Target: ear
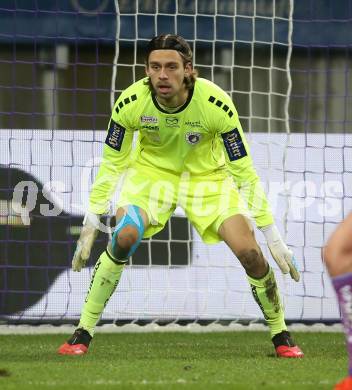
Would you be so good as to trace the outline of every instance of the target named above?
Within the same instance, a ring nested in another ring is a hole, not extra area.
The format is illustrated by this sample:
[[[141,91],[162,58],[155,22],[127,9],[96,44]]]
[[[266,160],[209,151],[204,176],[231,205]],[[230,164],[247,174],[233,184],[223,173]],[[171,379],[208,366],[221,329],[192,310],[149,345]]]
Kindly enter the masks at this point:
[[[190,62],[188,62],[185,66],[185,75],[186,77],[190,76],[191,72],[192,74],[193,68],[192,63]]]

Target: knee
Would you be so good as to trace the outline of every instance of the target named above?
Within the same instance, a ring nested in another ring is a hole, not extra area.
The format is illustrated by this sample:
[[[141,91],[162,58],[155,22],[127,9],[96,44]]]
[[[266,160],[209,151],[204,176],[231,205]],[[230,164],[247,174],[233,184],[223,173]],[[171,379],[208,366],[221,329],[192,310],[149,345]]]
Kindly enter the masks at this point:
[[[264,266],[266,271],[266,262],[260,250],[259,251],[255,249],[244,249],[246,250],[241,250],[237,255],[238,258],[248,274],[251,275],[256,275],[259,270],[259,273]]]
[[[141,239],[138,229],[132,225],[126,225],[120,229],[116,230],[112,237],[111,245],[112,253],[112,257],[118,262],[127,262],[128,258],[132,255],[138,246]]]
[[[130,250],[135,243],[137,242],[139,233],[136,227],[129,225],[127,225],[118,232],[115,238],[115,242],[114,244],[121,248],[126,250]]]
[[[114,259],[118,262],[127,262],[128,258],[134,253],[138,246],[143,236],[144,232],[144,226],[142,217],[139,210],[136,206],[129,206],[127,213],[123,216],[118,224],[114,233],[112,237],[111,246],[111,254]]]

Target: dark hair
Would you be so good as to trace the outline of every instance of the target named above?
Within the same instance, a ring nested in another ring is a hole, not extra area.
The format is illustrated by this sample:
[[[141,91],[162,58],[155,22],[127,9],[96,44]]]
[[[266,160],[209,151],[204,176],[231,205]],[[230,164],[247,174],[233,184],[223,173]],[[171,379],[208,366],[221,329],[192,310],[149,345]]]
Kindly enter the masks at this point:
[[[178,35],[168,34],[162,34],[155,37],[148,43],[146,50],[145,61],[146,66],[148,66],[150,53],[155,50],[174,50],[178,51],[182,58],[184,66],[189,63],[193,66],[193,54],[191,49],[189,45],[184,38]],[[193,70],[189,77],[185,77],[184,82],[187,89],[193,89],[194,85],[197,75],[197,71]],[[147,81],[151,89],[153,90],[150,80]]]

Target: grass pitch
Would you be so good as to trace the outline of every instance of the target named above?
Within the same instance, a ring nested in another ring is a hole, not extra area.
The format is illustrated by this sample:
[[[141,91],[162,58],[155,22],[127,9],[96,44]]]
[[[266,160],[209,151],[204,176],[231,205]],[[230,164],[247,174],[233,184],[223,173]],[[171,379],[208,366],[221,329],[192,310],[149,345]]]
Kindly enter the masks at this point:
[[[63,335],[0,335],[0,390],[15,389],[63,389],[67,390],[88,389],[246,389],[293,389],[297,390],[310,389],[332,389],[333,385],[347,373],[347,358],[343,333],[295,333],[295,339],[307,356],[302,359],[276,359],[268,332],[182,333],[133,333],[96,334],[88,354],[83,356],[61,356],[56,353],[57,348],[67,337]]]

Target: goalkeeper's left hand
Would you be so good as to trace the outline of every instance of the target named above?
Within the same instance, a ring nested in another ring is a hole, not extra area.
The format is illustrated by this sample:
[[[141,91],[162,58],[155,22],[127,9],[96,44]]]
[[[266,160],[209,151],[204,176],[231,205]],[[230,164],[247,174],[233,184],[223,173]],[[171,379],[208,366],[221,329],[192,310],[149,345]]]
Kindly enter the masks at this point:
[[[298,282],[300,278],[300,274],[297,267],[296,261],[292,252],[283,241],[279,232],[276,225],[272,224],[264,227],[259,228],[263,233],[266,239],[268,247],[270,251],[272,256],[278,265],[281,271],[285,274],[290,273],[291,278]]]

